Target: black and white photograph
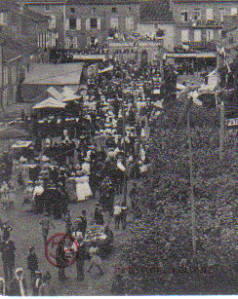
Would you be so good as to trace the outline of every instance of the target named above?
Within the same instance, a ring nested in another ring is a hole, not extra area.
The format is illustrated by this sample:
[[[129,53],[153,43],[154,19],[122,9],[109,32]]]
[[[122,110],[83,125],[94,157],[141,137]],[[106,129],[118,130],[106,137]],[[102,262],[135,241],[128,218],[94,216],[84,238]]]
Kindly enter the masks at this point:
[[[0,0],[0,296],[104,296],[167,295],[238,295],[238,83],[238,0]]]

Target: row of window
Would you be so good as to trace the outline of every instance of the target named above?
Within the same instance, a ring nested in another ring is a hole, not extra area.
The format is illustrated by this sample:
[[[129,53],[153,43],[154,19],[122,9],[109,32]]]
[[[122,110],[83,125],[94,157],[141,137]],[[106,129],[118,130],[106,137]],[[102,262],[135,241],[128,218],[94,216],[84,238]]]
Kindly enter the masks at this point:
[[[111,10],[112,13],[116,13],[118,12],[117,7],[112,7]],[[46,4],[45,7],[45,11],[50,11],[51,8],[49,4]],[[70,10],[71,13],[75,13],[75,8],[73,7],[71,7]],[[92,13],[95,13],[96,12],[96,8],[94,6],[91,10]],[[128,10],[130,11],[133,9],[130,7],[128,7]]]
[[[191,20],[196,20],[194,21],[201,20],[202,14],[202,10],[200,9],[194,9],[192,15],[189,15],[188,11],[185,11],[181,12],[181,21],[183,22],[187,22]],[[222,8],[219,9],[219,13],[220,21],[223,22],[224,18],[225,15],[229,15],[234,16],[238,14],[238,8],[236,7],[232,7],[230,11],[230,13],[228,13],[226,9]],[[213,21],[214,19],[214,9],[212,8],[207,8],[206,11],[205,16],[207,21]]]
[[[41,33],[39,35],[38,33],[37,40],[37,44],[39,48],[43,48],[54,47],[56,46],[56,41],[58,37],[58,35],[57,34]]]
[[[81,20],[80,18],[70,17],[70,18],[65,20],[65,30],[81,30]],[[95,17],[86,19],[86,30],[96,29],[97,30],[101,30],[101,18],[97,18]],[[133,30],[134,28],[134,19],[131,15],[130,17],[126,17],[126,22],[125,27],[126,25],[126,30]],[[119,26],[119,18],[117,17],[111,17],[110,20],[110,27],[113,28],[118,28]]]
[[[183,29],[185,30],[181,30],[181,41],[183,42],[187,42],[191,41],[190,34],[190,30],[188,29]],[[196,29],[193,34],[194,34],[193,42],[200,42],[204,40],[202,37],[202,30],[200,29]],[[206,41],[210,41],[214,40],[215,36],[214,35],[214,30],[210,29],[208,29],[205,31]]]

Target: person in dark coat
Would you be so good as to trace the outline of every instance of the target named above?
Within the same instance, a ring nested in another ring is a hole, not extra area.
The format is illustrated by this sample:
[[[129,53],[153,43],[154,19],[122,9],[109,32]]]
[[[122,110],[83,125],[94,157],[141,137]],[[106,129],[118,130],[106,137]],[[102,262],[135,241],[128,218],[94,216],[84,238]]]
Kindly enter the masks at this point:
[[[127,214],[127,209],[126,205],[122,205],[121,208],[121,217],[122,229],[124,230],[126,229],[127,221],[126,222]]]
[[[35,248],[34,247],[30,247],[28,256],[27,257],[27,267],[30,271],[31,277],[31,283],[33,284],[34,281],[36,277],[36,272],[38,269],[38,258],[35,252]]]
[[[3,267],[5,278],[6,281],[11,280],[13,277],[13,272],[15,265],[15,250],[16,250],[14,242],[11,240],[5,240],[7,241],[3,241],[1,245],[2,259]]]
[[[101,209],[100,210],[97,206],[94,213],[94,219],[97,225],[102,225],[104,224],[104,220],[103,215]]]
[[[87,227],[87,223],[86,210],[83,210],[82,212],[82,216],[80,218],[81,221],[80,222],[79,228],[82,233],[83,237],[85,237]]]
[[[104,257],[105,257],[111,253],[113,249],[113,244],[114,236],[112,231],[109,226],[110,225],[107,225],[104,230],[104,232],[107,237],[106,241],[104,242],[103,246],[100,247],[101,256]]]
[[[65,273],[65,267],[67,266],[67,262],[68,262],[66,257],[65,248],[65,239],[63,238],[58,244],[57,248],[56,249],[56,261],[58,269],[58,279],[61,281],[65,281],[67,279]]]
[[[24,277],[24,273],[23,268],[17,268],[15,274],[15,278],[11,281],[9,291],[9,296],[26,296],[27,294],[27,286],[26,281]]]
[[[3,232],[3,233],[2,237],[3,241],[7,241],[10,237],[10,233],[13,229],[11,225],[10,225],[6,222],[1,224],[1,229]]]
[[[39,223],[41,226],[43,239],[44,241],[44,245],[46,245],[49,232],[50,228],[55,228],[54,224],[53,223],[49,217],[50,216],[46,213],[45,213],[43,218],[41,219]]]
[[[82,281],[83,281],[85,276],[84,273],[84,268],[85,260],[88,259],[88,256],[85,244],[83,241],[79,244],[79,247],[76,253],[76,264],[77,280]]]
[[[67,210],[67,211],[63,219],[65,223],[65,230],[67,235],[70,236],[72,235],[72,221],[71,217],[70,210]]]

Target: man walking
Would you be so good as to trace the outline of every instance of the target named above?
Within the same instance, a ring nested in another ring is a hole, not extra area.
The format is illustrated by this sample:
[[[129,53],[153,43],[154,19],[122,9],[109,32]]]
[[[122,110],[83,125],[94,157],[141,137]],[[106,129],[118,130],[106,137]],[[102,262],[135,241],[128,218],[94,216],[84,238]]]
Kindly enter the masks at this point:
[[[30,247],[29,251],[29,255],[27,257],[27,267],[30,271],[31,277],[31,283],[33,284],[34,281],[36,277],[36,272],[38,269],[38,258],[35,252],[35,248],[34,247]]]
[[[61,281],[65,281],[67,278],[65,274],[65,267],[67,266],[68,262],[66,257],[65,248],[65,240],[64,238],[60,240],[56,249],[56,261],[58,269],[58,279]]]
[[[78,242],[80,242],[79,246],[76,253],[76,264],[77,280],[82,281],[84,280],[84,265],[85,261],[87,258],[87,253],[85,244],[82,239],[81,241],[81,243],[79,239]]]
[[[52,221],[48,218],[48,214],[46,213],[42,219],[41,219],[39,223],[41,226],[42,230],[42,234],[44,242],[44,245],[46,245],[49,232],[50,228],[51,227],[55,228],[55,227]]]
[[[87,223],[86,210],[83,210],[82,212],[82,216],[79,218],[81,219],[80,224],[80,230],[82,233],[83,237],[85,237],[87,227]]]
[[[94,266],[97,267],[100,272],[100,275],[103,275],[104,273],[102,269],[102,260],[100,256],[99,255],[99,248],[97,247],[96,242],[92,242],[92,245],[89,250],[89,254],[91,258],[90,261],[90,265],[88,270],[89,274]]]
[[[15,249],[16,251],[15,245],[13,241],[8,239],[8,240],[2,242],[1,246],[2,258],[3,268],[6,282],[12,279],[13,277],[13,272],[15,265]]]

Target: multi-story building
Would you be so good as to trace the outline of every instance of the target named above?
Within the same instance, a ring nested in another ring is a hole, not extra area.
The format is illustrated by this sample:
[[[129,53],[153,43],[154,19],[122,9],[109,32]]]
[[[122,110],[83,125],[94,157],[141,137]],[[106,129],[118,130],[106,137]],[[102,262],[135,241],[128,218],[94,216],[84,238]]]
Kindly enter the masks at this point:
[[[174,19],[176,24],[175,45],[180,46],[185,45],[192,49],[198,50],[215,48],[211,45],[215,43],[220,40],[222,32],[224,17],[228,15],[233,16],[238,14],[238,0],[195,0],[197,1],[189,0],[171,0],[171,6],[173,13]]]
[[[48,18],[40,15],[40,14],[30,11],[22,5],[18,5],[13,1],[11,2],[4,0],[0,2],[0,42],[1,40],[0,49],[1,54],[0,69],[0,105],[3,110],[5,106],[20,100],[19,88],[21,83],[24,78],[24,66],[27,68],[31,56],[35,55],[35,57],[41,56],[43,51],[39,51],[40,46],[44,49],[47,43],[48,27]]]
[[[58,47],[56,48],[63,49],[64,47],[64,18],[65,4],[68,0],[21,0],[24,4],[25,6],[31,10],[39,13],[48,17],[49,17],[49,26],[50,32],[48,38],[48,46],[49,48],[53,48]]]
[[[159,1],[155,0],[153,1],[145,1],[140,3],[140,22],[137,27],[137,32],[143,35],[154,36],[160,37],[163,48],[168,51],[173,51],[174,47],[175,33],[175,24],[168,0],[164,1]]]
[[[92,45],[96,43],[102,43],[106,41],[109,36],[111,31],[115,30],[118,32],[123,34],[135,31],[140,18],[140,4],[138,0],[68,0],[65,6],[64,25],[64,30],[65,48],[84,48]]]
[[[13,38],[20,40],[22,40],[22,44],[26,45],[30,48],[40,47],[44,49],[47,45],[49,31],[48,24],[49,22],[48,17],[42,15],[36,12],[30,10],[22,4],[18,4],[14,1],[10,2],[6,1],[2,1],[0,4],[0,21],[1,31],[8,34]]]

